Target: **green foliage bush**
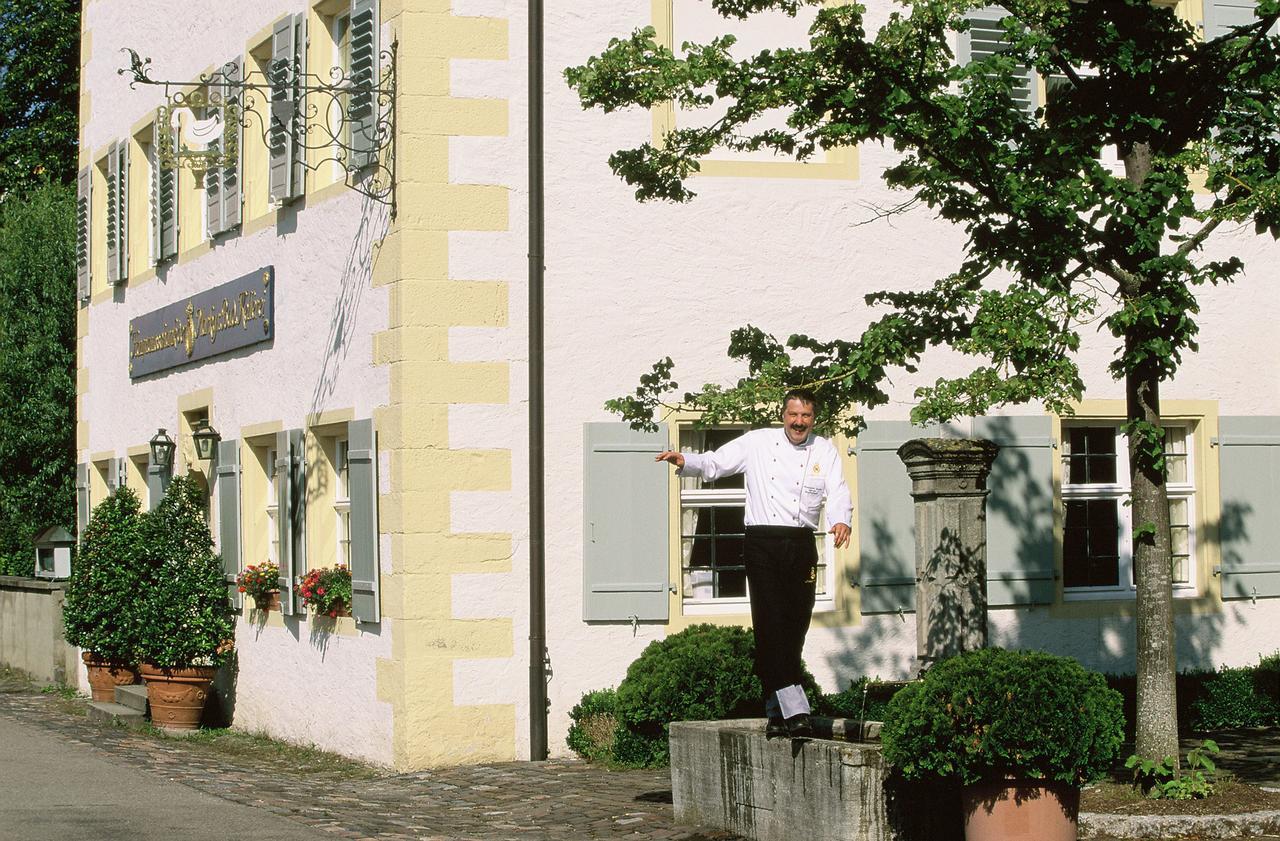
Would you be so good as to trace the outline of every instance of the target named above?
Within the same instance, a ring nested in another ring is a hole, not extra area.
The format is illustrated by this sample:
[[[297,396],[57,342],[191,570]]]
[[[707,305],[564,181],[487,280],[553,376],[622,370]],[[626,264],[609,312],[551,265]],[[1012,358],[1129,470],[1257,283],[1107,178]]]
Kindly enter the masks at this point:
[[[660,766],[669,761],[668,728],[671,721],[763,717],[761,684],[753,672],[754,634],[744,628],[699,624],[650,644],[630,666],[617,691],[618,728],[613,745],[613,759],[619,763],[639,767]],[[805,670],[802,684],[812,699],[820,694],[815,679]]]
[[[571,723],[567,738],[567,746],[578,755],[590,761],[607,761],[612,759],[614,742],[618,726],[617,709],[617,693],[613,688],[588,691],[570,712]]]
[[[135,664],[140,639],[138,619],[139,594],[149,585],[142,579],[143,561],[143,515],[136,495],[128,487],[118,489],[95,508],[83,535],[66,591],[63,612],[64,633],[67,641],[103,659],[124,664]]]
[[[169,484],[162,502],[144,520],[143,538],[148,586],[143,590],[140,608],[140,660],[164,667],[178,667],[219,665],[228,658],[234,641],[234,626],[221,559],[213,550],[213,539],[204,515],[204,492],[190,477],[175,477]]]
[[[1126,760],[1125,767],[1132,770],[1135,787],[1140,788],[1146,796],[1152,799],[1186,800],[1207,798],[1215,792],[1216,763],[1214,758],[1221,750],[1214,740],[1205,740],[1200,747],[1191,749],[1188,753],[1185,765],[1179,769],[1172,755],[1158,762],[1133,754]]]
[[[1076,660],[1043,653],[985,649],[965,653],[934,665],[920,682],[907,685],[888,703],[882,733],[885,758],[908,779],[957,778],[964,783],[1009,776],[1057,781],[1078,785],[1104,775],[1119,752],[1123,738],[1124,724],[1119,694],[1108,688],[1102,676],[1085,670]]]
[[[70,530],[75,524],[75,355],[76,311],[74,187],[45,183],[23,194],[15,192],[0,197],[0,325],[0,439],[0,574],[32,575],[34,563],[33,537],[45,528],[58,524]],[[7,162],[0,166],[0,185],[4,181]],[[71,113],[71,135],[74,139],[75,109]]]
[[[1274,700],[1257,691],[1255,669],[1246,667],[1230,668],[1224,666],[1216,675],[1204,684],[1201,694],[1191,705],[1193,728],[1199,731],[1211,731],[1227,728],[1257,726],[1265,726],[1280,722],[1280,708]]]
[[[883,682],[874,678],[860,677],[851,681],[848,688],[835,693],[821,695],[814,704],[815,714],[831,717],[875,721],[882,721],[889,701],[903,685],[896,682]]]

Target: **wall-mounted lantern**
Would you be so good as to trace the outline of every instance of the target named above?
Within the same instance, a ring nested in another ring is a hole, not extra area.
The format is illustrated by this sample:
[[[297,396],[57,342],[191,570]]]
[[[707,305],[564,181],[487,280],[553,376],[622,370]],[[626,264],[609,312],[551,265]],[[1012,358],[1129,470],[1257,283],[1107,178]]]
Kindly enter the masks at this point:
[[[207,420],[201,420],[196,423],[192,436],[198,458],[204,461],[212,460],[217,444],[220,439],[220,434],[208,424]]]
[[[168,468],[172,466],[176,444],[166,433],[165,428],[160,428],[157,433],[149,442],[150,447],[152,464],[161,468]]]

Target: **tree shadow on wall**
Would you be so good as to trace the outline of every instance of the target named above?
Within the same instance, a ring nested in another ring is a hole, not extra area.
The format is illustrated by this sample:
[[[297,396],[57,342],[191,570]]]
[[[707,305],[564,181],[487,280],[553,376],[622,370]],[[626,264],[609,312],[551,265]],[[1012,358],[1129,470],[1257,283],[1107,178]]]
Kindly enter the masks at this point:
[[[373,271],[378,248],[389,230],[390,218],[389,206],[367,196],[362,196],[359,223],[343,268],[338,292],[331,311],[321,367],[312,391],[308,423],[314,424],[334,393],[343,364],[346,360],[353,340],[359,310],[365,291],[371,287]]]
[[[936,661],[970,649],[982,647],[987,635],[985,610],[977,613],[975,606],[985,602],[986,586],[982,557],[985,545],[965,546],[956,531],[950,528],[943,528],[938,542],[922,569],[921,584],[929,584],[927,632],[924,649],[927,654],[921,666],[926,667]],[[983,625],[975,628],[975,619]]]
[[[982,433],[1001,445],[987,480],[986,523],[988,528],[986,573],[989,601],[998,605],[1015,599],[1025,604],[1032,595],[1045,604],[1053,600],[1055,587],[1054,500],[1052,461],[1058,450],[1050,449],[1047,463],[1038,465],[1029,455],[1026,436],[1019,436],[1010,417],[988,418]],[[992,530],[999,536],[994,542],[991,538]]]

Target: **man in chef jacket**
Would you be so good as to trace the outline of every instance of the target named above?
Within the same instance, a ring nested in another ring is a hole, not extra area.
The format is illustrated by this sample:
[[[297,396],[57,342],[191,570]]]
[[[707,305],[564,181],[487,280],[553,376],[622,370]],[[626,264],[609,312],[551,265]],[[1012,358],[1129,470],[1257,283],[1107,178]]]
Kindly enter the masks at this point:
[[[841,457],[832,442],[813,433],[818,405],[813,391],[795,388],[784,395],[781,426],[749,431],[713,452],[699,454],[664,451],[655,458],[676,465],[678,475],[712,480],[743,473],[746,495],[744,556],[755,639],[755,670],[763,685],[768,736],[811,736],[809,703],[801,684],[801,655],[814,604],[818,557],[816,533],[825,501],[826,519],[838,549],[848,542],[851,531],[851,496],[843,477]]]

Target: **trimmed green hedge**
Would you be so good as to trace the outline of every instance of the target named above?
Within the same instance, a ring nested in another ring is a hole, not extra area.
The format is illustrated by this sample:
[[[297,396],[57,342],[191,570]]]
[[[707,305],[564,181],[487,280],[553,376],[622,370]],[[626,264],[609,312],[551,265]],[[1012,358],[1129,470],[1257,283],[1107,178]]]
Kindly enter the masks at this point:
[[[672,721],[763,717],[761,684],[753,672],[754,637],[751,631],[740,627],[699,624],[650,644],[630,666],[618,689],[589,692],[570,714],[573,720],[568,745],[581,756],[633,767],[661,766],[669,762],[668,729]],[[611,715],[617,722],[611,743],[599,736],[600,721]],[[801,683],[814,700],[822,693],[806,668]]]
[[[1088,671],[1074,659],[1033,651],[1010,651],[994,648],[966,652],[933,665],[921,681],[904,686],[888,703],[882,735],[885,759],[907,779],[957,779],[965,784],[1008,776],[1056,781],[1076,785],[1104,776],[1118,755],[1123,741],[1124,723],[1119,694],[1108,688],[1102,675]]]

